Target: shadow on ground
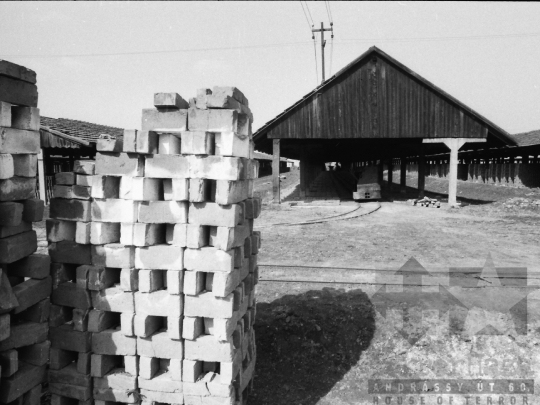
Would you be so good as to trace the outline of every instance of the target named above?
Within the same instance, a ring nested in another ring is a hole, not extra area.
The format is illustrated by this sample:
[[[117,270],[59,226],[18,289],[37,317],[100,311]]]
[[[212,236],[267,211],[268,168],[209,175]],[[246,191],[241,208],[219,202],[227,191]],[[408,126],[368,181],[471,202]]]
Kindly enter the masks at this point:
[[[257,364],[254,391],[250,396],[250,404],[254,405],[273,404],[299,404],[310,405],[315,404],[331,390],[358,361],[365,350],[369,347],[375,331],[375,318],[373,305],[367,295],[361,290],[344,291],[325,287],[321,290],[313,290],[297,295],[287,295],[270,303],[257,303],[257,320],[255,326],[257,341]]]

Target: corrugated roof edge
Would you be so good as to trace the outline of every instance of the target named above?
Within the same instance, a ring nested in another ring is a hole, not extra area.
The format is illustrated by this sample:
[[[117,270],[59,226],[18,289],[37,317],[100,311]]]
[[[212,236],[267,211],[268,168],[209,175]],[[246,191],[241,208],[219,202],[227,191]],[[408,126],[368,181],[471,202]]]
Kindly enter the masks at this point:
[[[307,99],[313,97],[317,92],[330,84],[335,80],[357,65],[369,55],[375,53],[384,58],[389,62],[408,74],[421,83],[429,87],[451,102],[483,122],[492,129],[495,136],[504,142],[511,145],[515,145],[516,143],[509,133],[504,130],[483,116],[450,95],[440,88],[407,67],[377,47],[373,45],[365,52],[317,87],[301,99],[285,110],[273,119],[264,124],[253,136],[253,140],[256,141],[267,132],[269,128],[288,113],[298,106]]]

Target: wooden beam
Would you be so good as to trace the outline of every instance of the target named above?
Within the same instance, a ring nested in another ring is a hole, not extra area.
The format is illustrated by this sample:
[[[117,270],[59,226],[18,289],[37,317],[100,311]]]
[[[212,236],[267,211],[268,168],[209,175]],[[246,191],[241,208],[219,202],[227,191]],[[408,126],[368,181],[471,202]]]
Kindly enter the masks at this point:
[[[400,167],[400,193],[405,194],[406,192],[406,178],[407,164],[407,160],[405,156],[401,156]]]
[[[40,151],[37,157],[38,159],[38,179],[39,187],[40,199],[44,201],[46,205],[48,202],[46,197],[45,178],[44,158],[43,149],[40,149]]]
[[[280,178],[279,174],[280,162],[280,139],[273,139],[273,156],[272,167],[273,189],[273,202],[279,204],[281,203],[280,196]]]
[[[425,157],[424,152],[422,149],[418,158],[418,197],[422,199],[425,195]]]

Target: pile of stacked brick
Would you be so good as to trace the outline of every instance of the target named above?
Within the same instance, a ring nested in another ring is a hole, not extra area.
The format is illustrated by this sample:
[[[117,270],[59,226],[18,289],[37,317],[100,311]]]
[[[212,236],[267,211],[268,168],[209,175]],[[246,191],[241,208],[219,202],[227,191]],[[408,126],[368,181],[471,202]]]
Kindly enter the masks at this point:
[[[32,223],[42,220],[44,209],[43,201],[35,199],[37,159],[40,148],[38,97],[35,72],[18,65],[0,60],[0,370],[0,404],[15,404],[36,405],[40,404],[42,383],[46,380],[46,365],[49,353],[48,328],[49,300],[51,289],[51,278],[49,274],[49,259],[47,255],[33,254],[37,249],[37,234],[32,229]]]
[[[103,138],[98,141],[95,168],[81,162],[74,173],[59,175],[51,208],[49,236],[54,288],[51,311],[51,370],[49,378],[53,405],[64,404],[66,399],[95,402],[189,404],[245,404],[255,368],[255,287],[258,277],[257,257],[261,235],[253,230],[253,222],[260,212],[260,200],[253,197],[253,179],[257,178],[258,164],[252,159],[251,116],[245,97],[235,88],[203,89],[189,104],[176,93],[157,93],[154,98],[155,108],[142,110],[142,130],[126,130],[123,139]]]

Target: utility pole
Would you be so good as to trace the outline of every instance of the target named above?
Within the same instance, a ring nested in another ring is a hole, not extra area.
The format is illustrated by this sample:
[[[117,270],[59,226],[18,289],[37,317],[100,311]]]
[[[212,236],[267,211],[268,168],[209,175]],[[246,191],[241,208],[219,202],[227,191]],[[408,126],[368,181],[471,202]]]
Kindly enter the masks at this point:
[[[324,32],[327,31],[332,31],[331,38],[333,38],[333,22],[330,22],[330,28],[324,28],[324,24],[325,23],[321,22],[321,28],[319,29],[312,29],[312,34],[313,32],[312,39],[316,38],[314,33],[316,32],[320,32],[321,34],[321,44],[322,66],[322,81],[321,83],[325,81],[325,67],[324,54],[324,50],[326,43],[324,39]]]

